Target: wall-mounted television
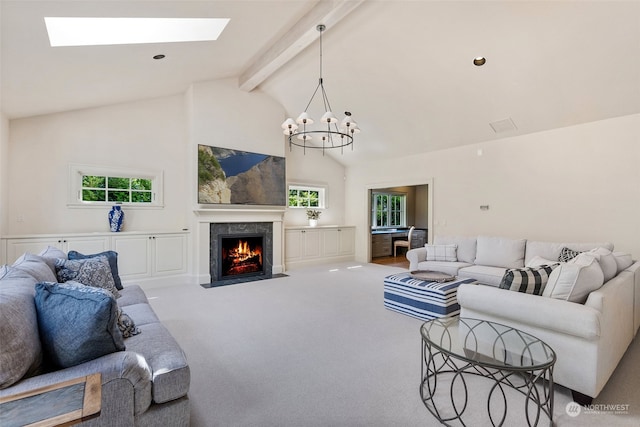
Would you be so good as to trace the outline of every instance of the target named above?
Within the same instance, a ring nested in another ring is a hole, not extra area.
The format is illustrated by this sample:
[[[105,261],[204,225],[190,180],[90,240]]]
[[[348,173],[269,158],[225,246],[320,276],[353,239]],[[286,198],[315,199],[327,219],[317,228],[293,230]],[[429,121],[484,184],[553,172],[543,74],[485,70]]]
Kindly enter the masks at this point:
[[[281,157],[205,145],[198,145],[198,204],[262,205],[286,206],[286,191],[285,158]]]

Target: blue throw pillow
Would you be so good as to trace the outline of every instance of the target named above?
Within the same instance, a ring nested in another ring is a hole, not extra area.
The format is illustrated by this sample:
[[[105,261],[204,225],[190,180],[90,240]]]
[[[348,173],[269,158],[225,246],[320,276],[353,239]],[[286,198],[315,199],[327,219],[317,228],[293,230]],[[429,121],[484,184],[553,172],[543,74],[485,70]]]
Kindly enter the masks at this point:
[[[77,365],[104,355],[125,349],[123,338],[117,324],[118,314],[118,307],[115,299],[110,292],[101,288],[87,286],[71,281],[64,283],[40,282],[35,285],[35,302],[40,335],[46,362],[57,368],[64,368]]]
[[[101,256],[106,256],[108,260],[112,275],[117,289],[122,291],[123,287],[119,276],[118,267],[117,252],[113,251],[107,251],[99,253],[93,254],[82,254],[76,251],[71,250],[73,251],[69,251],[67,255],[70,260],[78,259],[82,259],[93,258]]]

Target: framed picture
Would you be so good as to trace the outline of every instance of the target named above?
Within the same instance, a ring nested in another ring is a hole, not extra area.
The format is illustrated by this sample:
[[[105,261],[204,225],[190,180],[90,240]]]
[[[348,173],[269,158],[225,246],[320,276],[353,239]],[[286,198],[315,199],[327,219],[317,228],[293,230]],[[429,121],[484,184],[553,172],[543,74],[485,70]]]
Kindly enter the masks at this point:
[[[285,158],[281,157],[205,145],[198,145],[198,204],[205,204],[270,205],[275,206],[286,206]]]

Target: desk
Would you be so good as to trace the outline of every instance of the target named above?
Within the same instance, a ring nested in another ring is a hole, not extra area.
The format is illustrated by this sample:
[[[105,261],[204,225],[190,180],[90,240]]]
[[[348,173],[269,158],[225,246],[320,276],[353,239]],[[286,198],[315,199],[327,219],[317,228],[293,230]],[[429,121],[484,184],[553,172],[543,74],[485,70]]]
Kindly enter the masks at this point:
[[[69,426],[99,415],[101,408],[101,373],[97,373],[10,396],[0,398],[0,426],[5,427],[32,426],[42,427],[57,426]]]
[[[387,256],[391,256],[393,253],[393,242],[398,239],[402,240],[406,240],[408,236],[408,229],[377,229],[371,231],[371,248],[372,258]],[[412,237],[411,248],[421,247],[426,243],[427,237],[427,229],[419,229],[415,228]]]

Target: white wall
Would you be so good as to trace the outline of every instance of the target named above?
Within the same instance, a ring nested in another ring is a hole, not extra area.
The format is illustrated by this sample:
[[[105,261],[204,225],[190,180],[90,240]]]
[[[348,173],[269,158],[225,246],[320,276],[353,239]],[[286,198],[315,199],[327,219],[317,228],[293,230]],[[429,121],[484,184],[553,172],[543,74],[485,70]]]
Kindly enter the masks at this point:
[[[327,223],[342,224],[344,217],[344,168],[329,156],[320,159],[312,155],[302,156],[299,152],[289,153],[279,126],[285,115],[283,107],[266,95],[258,91],[249,93],[239,90],[235,78],[194,84],[182,95],[14,120],[0,122],[0,164],[2,168],[0,175],[0,235],[45,234],[108,231],[107,208],[67,208],[69,163],[77,163],[101,166],[161,170],[164,174],[164,209],[125,209],[125,230],[138,231],[173,230],[187,228],[196,231],[192,245],[193,261],[190,270],[198,275],[209,251],[199,240],[203,213],[197,213],[197,143],[287,157],[287,179],[296,182],[322,183],[328,185],[329,207],[321,219]],[[274,241],[274,265],[283,261],[282,241]],[[286,214],[292,224],[306,223],[293,215]],[[274,221],[280,229],[273,232],[282,234],[283,217]],[[252,219],[257,214],[248,214]]]
[[[308,150],[305,156],[297,146],[291,152],[280,129],[280,124],[285,118],[284,108],[268,96],[257,91],[249,93],[238,90],[235,78],[194,84],[187,93],[187,108],[189,120],[189,138],[193,147],[194,158],[193,162],[197,161],[195,150],[198,144],[203,144],[286,157],[286,173],[288,182],[292,182],[324,185],[328,186],[328,208],[322,212],[320,224],[342,224],[344,220],[344,167],[328,155],[323,156],[320,150]],[[306,211],[293,209],[286,212],[285,220],[288,225],[307,224]],[[192,196],[195,206],[197,198],[196,190],[197,184],[194,180]]]
[[[9,161],[9,121],[4,113],[0,112],[0,235],[4,234],[7,229],[8,201]]]
[[[640,115],[631,115],[559,129],[392,160],[382,158],[379,163],[349,168],[346,195],[346,221],[357,225],[356,258],[361,261],[367,261],[368,236],[366,228],[366,189],[378,183],[406,181],[410,183],[433,178],[433,184],[429,189],[433,194],[434,235],[472,235],[485,234],[553,241],[609,241],[615,244],[616,250],[631,252],[635,258],[640,258]],[[480,211],[480,205],[490,205],[489,211]],[[477,155],[480,148],[483,156]]]
[[[286,152],[287,164],[287,183],[316,185],[326,187],[327,208],[323,209],[318,222],[319,225],[347,225],[344,221],[345,185],[345,168],[328,154],[322,155],[321,150],[309,149],[304,153],[302,148],[294,146],[290,151],[287,144]],[[309,223],[306,214],[306,209],[290,209],[285,213],[285,222],[289,225],[305,225]]]
[[[125,230],[173,230],[188,227],[189,223],[184,206],[189,204],[187,181],[188,150],[183,96],[176,96],[15,120],[11,121],[9,141],[9,156],[8,225],[3,235],[108,231],[107,208],[67,208],[67,198],[69,163],[79,163],[101,166],[164,170],[164,209],[125,209]]]

